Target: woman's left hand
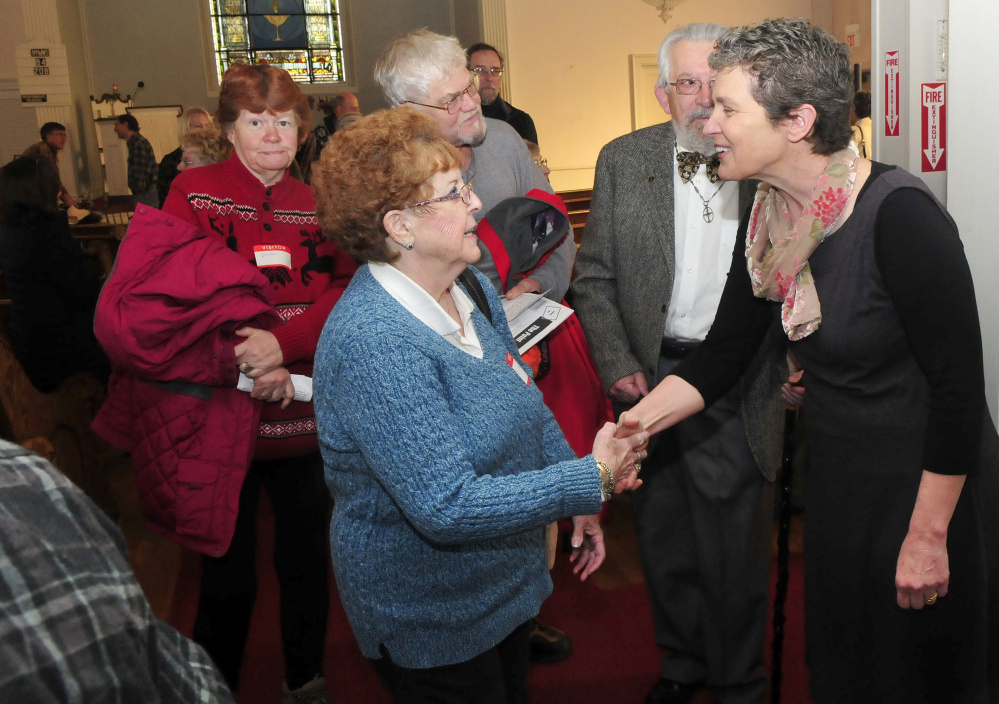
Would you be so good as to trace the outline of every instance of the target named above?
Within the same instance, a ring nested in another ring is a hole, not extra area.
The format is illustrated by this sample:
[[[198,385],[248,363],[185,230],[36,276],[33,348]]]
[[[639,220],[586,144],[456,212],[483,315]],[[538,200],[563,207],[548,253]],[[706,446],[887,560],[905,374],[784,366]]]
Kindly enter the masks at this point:
[[[278,340],[271,332],[247,326],[236,330],[235,334],[246,339],[235,347],[236,362],[241,372],[255,381],[284,364],[283,354]]]
[[[606,553],[602,528],[599,522],[598,515],[589,515],[585,516],[577,516],[572,519],[574,528],[571,541],[573,548],[569,560],[576,563],[573,570],[573,574],[579,574],[581,581],[585,581],[587,577],[598,569],[604,560]]]
[[[947,595],[949,580],[949,562],[946,544],[946,536],[918,534],[910,529],[902,545],[899,554],[895,581],[898,605],[903,608],[921,609],[925,606],[931,606],[939,599]]]
[[[267,402],[281,402],[281,407],[286,408],[294,398],[295,391],[290,372],[285,367],[280,367],[254,379],[254,386],[250,396],[255,399]]]

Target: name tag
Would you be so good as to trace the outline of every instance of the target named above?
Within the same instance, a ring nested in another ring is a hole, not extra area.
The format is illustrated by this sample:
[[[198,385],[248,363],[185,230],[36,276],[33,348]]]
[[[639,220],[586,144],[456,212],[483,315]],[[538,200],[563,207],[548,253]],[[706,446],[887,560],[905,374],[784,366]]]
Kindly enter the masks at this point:
[[[256,265],[260,267],[280,266],[291,270],[291,251],[290,247],[283,245],[274,245],[265,244],[261,245],[254,245],[253,249]]]
[[[506,362],[521,379],[526,385],[530,386],[531,381],[525,370],[523,368],[509,352],[506,353]]]

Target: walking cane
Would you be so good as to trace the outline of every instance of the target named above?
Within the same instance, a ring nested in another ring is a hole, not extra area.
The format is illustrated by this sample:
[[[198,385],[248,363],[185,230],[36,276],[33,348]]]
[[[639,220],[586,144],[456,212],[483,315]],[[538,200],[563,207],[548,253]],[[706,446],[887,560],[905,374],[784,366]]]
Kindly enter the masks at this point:
[[[788,585],[789,531],[792,506],[791,498],[793,479],[794,436],[798,410],[788,407],[785,412],[783,454],[782,452],[778,539],[777,543],[778,553],[777,557],[778,571],[774,602],[773,625],[771,690],[771,704],[779,704],[781,692],[782,666],[782,657],[785,619],[784,608]]]

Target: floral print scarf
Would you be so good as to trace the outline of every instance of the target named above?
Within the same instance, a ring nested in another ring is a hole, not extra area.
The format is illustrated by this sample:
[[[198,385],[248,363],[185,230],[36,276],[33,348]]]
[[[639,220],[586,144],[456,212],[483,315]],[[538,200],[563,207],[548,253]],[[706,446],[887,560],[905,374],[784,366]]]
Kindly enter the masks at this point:
[[[817,181],[810,198],[797,222],[792,223],[785,196],[771,184],[761,183],[755,197],[747,234],[746,251],[747,263],[754,294],[758,297],[781,302],[782,325],[790,340],[802,339],[817,330],[821,321],[821,309],[808,262],[810,256],[824,239],[834,230],[853,190],[859,159],[856,152],[848,148],[830,155],[825,169]]]

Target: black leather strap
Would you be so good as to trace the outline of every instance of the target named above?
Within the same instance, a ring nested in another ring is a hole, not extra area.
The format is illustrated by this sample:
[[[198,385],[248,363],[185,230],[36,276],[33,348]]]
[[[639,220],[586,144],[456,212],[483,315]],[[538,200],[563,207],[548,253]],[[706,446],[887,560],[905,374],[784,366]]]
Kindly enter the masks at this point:
[[[477,278],[467,267],[458,277],[458,281],[463,285],[478,308],[492,325],[492,319],[491,312],[485,292]]]

